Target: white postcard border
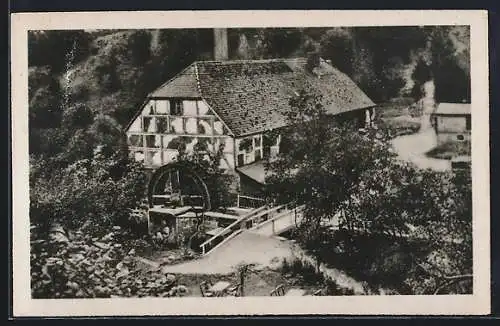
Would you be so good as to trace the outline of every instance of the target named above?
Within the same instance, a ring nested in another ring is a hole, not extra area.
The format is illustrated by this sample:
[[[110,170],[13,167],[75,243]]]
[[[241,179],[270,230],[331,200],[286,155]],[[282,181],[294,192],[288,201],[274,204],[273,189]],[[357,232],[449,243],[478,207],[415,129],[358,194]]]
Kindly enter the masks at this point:
[[[487,12],[478,10],[384,10],[292,11],[216,11],[122,12],[18,13],[11,15],[12,169],[12,207],[13,311],[15,316],[111,316],[116,315],[131,316],[154,315],[256,315],[341,314],[364,315],[380,314],[405,315],[477,315],[490,313],[490,255],[489,105]],[[130,29],[243,27],[313,27],[336,26],[409,26],[414,25],[471,25],[471,69],[473,114],[472,119],[473,221],[473,295],[468,295],[301,297],[296,298],[280,297],[211,298],[85,299],[31,299],[29,257],[30,245],[29,219],[28,88],[27,31],[46,29]]]

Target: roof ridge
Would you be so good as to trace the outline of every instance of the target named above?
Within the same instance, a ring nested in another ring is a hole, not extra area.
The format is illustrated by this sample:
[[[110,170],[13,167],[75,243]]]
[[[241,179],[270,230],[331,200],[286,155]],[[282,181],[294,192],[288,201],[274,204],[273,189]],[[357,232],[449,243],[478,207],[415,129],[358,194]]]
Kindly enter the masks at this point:
[[[198,60],[194,62],[197,63],[218,63],[222,64],[241,63],[246,63],[246,62],[250,63],[263,62],[261,63],[272,62],[277,62],[284,61],[297,60],[299,59],[304,60],[308,59],[305,57],[295,57],[291,58],[279,58],[257,59],[244,59],[222,60]]]
[[[199,78],[199,74],[197,62],[196,61],[192,64],[194,65],[195,74],[196,84],[200,97],[203,97],[201,86],[200,80]]]

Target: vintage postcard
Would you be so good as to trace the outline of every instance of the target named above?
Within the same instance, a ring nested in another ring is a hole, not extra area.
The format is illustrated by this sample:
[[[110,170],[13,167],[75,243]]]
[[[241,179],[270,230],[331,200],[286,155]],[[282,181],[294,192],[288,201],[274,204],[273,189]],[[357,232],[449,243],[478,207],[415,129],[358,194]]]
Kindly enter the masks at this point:
[[[487,16],[485,11],[422,11],[221,11],[21,13],[11,15],[13,246],[13,311],[15,316],[325,315],[482,315],[490,313],[489,172],[489,130]]]

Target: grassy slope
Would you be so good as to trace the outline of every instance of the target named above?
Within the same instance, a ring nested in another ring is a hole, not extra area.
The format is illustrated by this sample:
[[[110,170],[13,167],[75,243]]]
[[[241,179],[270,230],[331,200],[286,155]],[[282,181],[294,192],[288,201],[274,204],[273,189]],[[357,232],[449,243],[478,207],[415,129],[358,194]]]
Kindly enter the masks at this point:
[[[420,127],[420,117],[409,109],[414,100],[407,98],[400,98],[380,105],[377,109],[377,115],[379,120],[378,125],[379,127],[388,129],[394,137],[400,135],[416,133]]]

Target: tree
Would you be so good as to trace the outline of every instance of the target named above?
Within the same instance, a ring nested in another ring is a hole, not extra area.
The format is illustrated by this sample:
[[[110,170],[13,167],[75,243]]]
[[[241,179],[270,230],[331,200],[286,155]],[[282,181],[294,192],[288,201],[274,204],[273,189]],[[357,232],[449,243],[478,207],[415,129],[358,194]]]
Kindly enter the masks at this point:
[[[385,101],[393,97],[398,96],[406,81],[405,70],[406,65],[410,63],[412,59],[412,53],[417,50],[425,47],[426,33],[424,29],[417,27],[393,27],[369,28],[359,27],[351,29],[353,44],[353,55],[354,63],[353,76],[363,90],[375,101]]]
[[[59,84],[50,68],[46,67],[38,68],[29,68],[29,78],[28,82],[29,88],[29,118],[30,128],[54,128],[59,126],[61,122],[62,112],[62,93]]]
[[[361,232],[384,237],[404,248],[413,248],[410,258],[416,265],[429,266],[431,271],[438,270],[441,274],[425,274],[425,279],[433,279],[432,284],[419,289],[418,285],[423,276],[409,267],[405,271],[408,283],[415,293],[443,291],[445,286],[453,286],[452,281],[467,280],[471,272],[471,203],[470,180],[467,174],[446,173],[419,169],[411,164],[396,160],[390,148],[387,136],[372,129],[363,134],[347,125],[333,121],[326,116],[319,97],[303,91],[291,101],[292,109],[289,115],[291,126],[283,136],[283,150],[276,161],[268,162],[267,168],[271,175],[267,178],[269,195],[280,202],[296,201],[298,205],[305,204],[304,219],[298,230],[298,239],[308,248],[320,248],[333,234],[325,231],[324,226],[329,226],[332,219],[340,218],[341,228],[346,230],[350,237]],[[391,264],[398,264],[403,256],[396,247],[395,260],[384,260],[384,270]],[[454,290],[461,294],[465,290]],[[352,244],[353,251],[357,244]]]
[[[333,66],[334,66],[351,77],[353,71],[354,57],[355,53],[353,37],[351,31],[345,28],[333,28],[322,34],[320,41],[320,53],[323,58],[331,60]]]
[[[438,293],[472,293],[472,205],[471,174],[466,172],[446,173],[439,173],[427,171],[417,188],[421,188],[421,197],[422,215],[414,220],[419,235],[426,238],[431,249],[429,254],[418,261],[418,270],[414,272],[416,281],[412,283],[417,292],[425,294]]]
[[[50,31],[32,31],[28,33],[28,66],[50,66],[56,72],[61,72],[65,67],[68,58],[68,53],[71,53],[71,64],[81,61],[91,52],[91,38],[90,34],[82,30],[66,31],[48,30]]]
[[[326,115],[320,96],[303,91],[297,97],[291,100],[291,109],[288,115],[290,126],[283,135],[282,150],[277,160],[267,163],[267,168],[271,173],[267,179],[269,195],[279,202],[295,201],[299,204],[305,204],[306,225],[311,228],[311,235],[315,235],[324,220],[332,219],[341,209],[350,207],[350,203],[357,191],[357,185],[365,171],[373,171],[390,160],[393,155],[390,151],[388,145],[382,140],[385,136],[374,131],[364,135],[359,133],[349,122],[342,123],[333,121],[331,116]]]
[[[435,96],[437,102],[461,102],[463,101],[470,102],[470,76],[468,70],[461,66],[460,58],[457,54],[457,49],[450,36],[451,29],[448,27],[443,27],[438,29],[433,30],[430,36],[430,50],[432,54],[432,59],[431,68],[433,72],[436,87]]]
[[[432,79],[432,70],[430,66],[427,61],[422,58],[420,58],[417,63],[413,71],[411,76],[414,83],[414,85],[411,91],[411,95],[416,101],[422,98],[424,94],[422,88],[424,84]]]
[[[147,31],[140,30],[136,31],[130,35],[129,40],[129,50],[128,52],[131,58],[134,65],[141,66],[148,62],[151,56],[150,46],[152,38],[151,34]]]

